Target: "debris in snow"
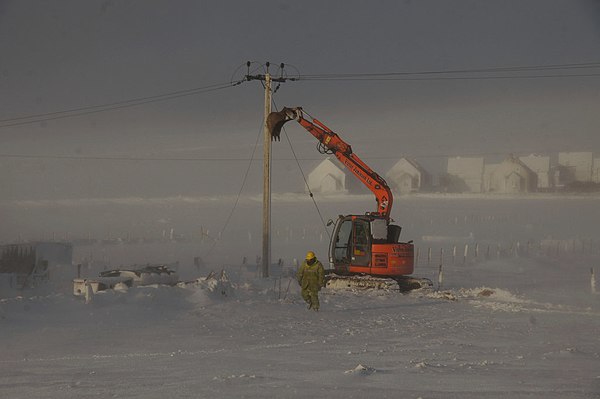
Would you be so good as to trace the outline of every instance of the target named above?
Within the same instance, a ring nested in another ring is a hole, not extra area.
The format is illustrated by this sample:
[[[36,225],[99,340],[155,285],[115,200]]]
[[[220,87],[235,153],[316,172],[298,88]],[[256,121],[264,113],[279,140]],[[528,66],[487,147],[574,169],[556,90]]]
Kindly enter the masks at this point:
[[[122,282],[120,282],[114,285],[114,290],[117,291],[121,292],[125,292],[128,290],[128,286],[124,283]]]
[[[364,366],[360,364],[353,369],[343,372],[346,374],[370,375],[376,372],[377,370],[373,368],[368,366]]]
[[[473,300],[474,302],[483,304],[485,302],[477,302],[487,299],[494,300],[493,304],[527,304],[529,301],[520,298],[508,291],[500,289],[493,289],[486,287],[479,287],[470,289],[462,288],[457,290],[435,291],[429,291],[415,292],[413,295],[435,299],[442,299],[450,301],[467,300]],[[504,305],[503,310],[507,310]]]
[[[482,289],[477,295],[479,296],[488,297],[492,296],[495,292],[495,291],[488,288],[484,288],[486,289]]]
[[[427,367],[427,364],[424,362],[420,362],[414,365],[416,366],[413,367],[417,368],[422,369]]]
[[[257,375],[251,374],[252,375],[245,374],[241,374],[239,375],[217,376],[213,377],[214,382],[215,381],[221,381],[223,382],[234,379],[255,379]]]
[[[82,278],[77,278],[73,279],[73,294],[76,296],[82,296],[86,297],[86,302],[89,302],[89,287],[93,291],[92,294],[96,294],[101,291],[112,289],[122,292],[126,291],[128,287],[147,286],[155,284],[176,285],[178,280],[177,272],[171,269],[165,264],[153,265],[148,265],[141,267],[136,267],[132,269],[117,269],[100,272],[99,277],[90,279]]]
[[[208,276],[204,278],[200,278],[193,282],[195,284],[208,291],[217,295],[227,297],[232,295],[234,287],[229,278],[229,277],[223,269],[219,276],[215,273],[211,271]]]
[[[449,291],[436,291],[425,296],[429,296],[427,297],[438,299],[442,299],[450,301],[456,301],[457,297],[453,292]]]

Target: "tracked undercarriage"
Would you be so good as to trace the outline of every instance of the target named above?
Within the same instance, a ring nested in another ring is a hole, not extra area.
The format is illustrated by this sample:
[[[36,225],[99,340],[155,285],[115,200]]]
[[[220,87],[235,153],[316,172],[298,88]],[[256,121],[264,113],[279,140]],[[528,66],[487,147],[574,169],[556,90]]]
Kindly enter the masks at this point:
[[[398,291],[403,293],[418,289],[433,287],[432,281],[426,278],[420,278],[405,276],[400,276],[392,278],[386,277],[377,277],[366,275],[342,275],[332,273],[325,275],[326,287],[333,290],[379,290]]]

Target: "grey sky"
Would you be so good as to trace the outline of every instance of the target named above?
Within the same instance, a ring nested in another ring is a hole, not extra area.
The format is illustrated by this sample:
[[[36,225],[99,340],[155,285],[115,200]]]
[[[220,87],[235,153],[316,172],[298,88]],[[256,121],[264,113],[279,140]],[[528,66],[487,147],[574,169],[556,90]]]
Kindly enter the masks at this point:
[[[291,64],[303,75],[318,74],[411,72],[600,62],[600,2],[567,0],[457,1],[234,1],[0,1],[0,119],[5,120],[23,116],[96,105],[228,82],[235,70],[247,60]],[[474,80],[288,82],[275,94],[276,105],[302,106],[339,132],[365,160],[406,155],[421,157],[467,153],[554,152],[561,150],[600,150],[600,116],[598,112],[600,76],[573,78]],[[262,119],[262,87],[255,81],[228,89],[130,108],[33,124],[0,128],[0,154],[18,154],[84,156],[195,156],[250,157]],[[164,186],[170,193],[178,189],[170,175],[199,176],[188,163],[152,165],[105,165],[100,161],[78,162],[79,177],[68,176],[75,168],[66,161],[0,158],[2,198],[38,197],[49,191],[45,183],[65,180],[88,181],[90,188],[103,173],[122,181],[99,192],[70,190],[72,196],[135,194],[143,173],[164,173]],[[300,157],[319,158],[310,137],[298,127],[287,128]],[[243,174],[247,166],[241,162],[197,166],[236,176]],[[288,143],[274,149],[274,157],[290,158]],[[40,189],[34,192],[24,189],[22,181],[39,181]],[[140,195],[158,195],[160,190],[139,190]],[[600,73],[597,69],[560,72],[565,73]],[[292,167],[286,164],[281,169],[292,174]],[[52,189],[62,192],[66,182]]]

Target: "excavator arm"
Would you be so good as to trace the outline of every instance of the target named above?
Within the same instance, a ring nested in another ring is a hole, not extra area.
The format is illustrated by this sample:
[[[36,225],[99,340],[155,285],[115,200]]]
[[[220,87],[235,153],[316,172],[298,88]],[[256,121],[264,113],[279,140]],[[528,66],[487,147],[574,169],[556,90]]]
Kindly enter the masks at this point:
[[[267,127],[271,133],[272,139],[278,140],[281,129],[285,122],[294,119],[318,140],[320,144],[319,148],[322,153],[334,154],[343,165],[348,169],[375,195],[377,203],[377,211],[370,214],[382,216],[389,220],[393,202],[393,196],[391,191],[384,179],[375,172],[355,154],[353,153],[350,145],[343,140],[334,132],[315,118],[309,117],[310,119],[305,118],[301,107],[295,108],[284,108],[278,112],[272,112],[267,119]]]

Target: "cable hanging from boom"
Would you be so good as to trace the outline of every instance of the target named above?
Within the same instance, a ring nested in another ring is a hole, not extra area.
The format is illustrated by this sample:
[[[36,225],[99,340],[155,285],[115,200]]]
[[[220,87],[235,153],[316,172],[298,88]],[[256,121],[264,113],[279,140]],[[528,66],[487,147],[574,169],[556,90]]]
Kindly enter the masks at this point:
[[[305,185],[309,193],[309,195],[313,203],[325,230],[331,240],[331,234],[325,221],[318,205],[314,197],[314,195],[309,185],[305,174],[301,166],[288,134],[284,126],[283,128],[284,134],[292,152],[294,158],[302,176]],[[277,111],[278,108],[273,100],[273,105]]]
[[[262,125],[265,123],[262,120],[259,130],[246,170],[244,174],[242,182],[234,203],[224,224],[219,233],[218,237],[222,237],[223,234],[227,228],[239,203],[241,196],[247,181],[252,164],[254,160],[256,151],[262,131]],[[210,255],[216,246],[219,240],[213,240],[212,244],[205,254],[205,256]]]

